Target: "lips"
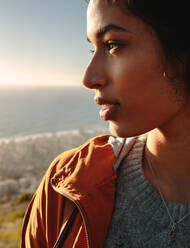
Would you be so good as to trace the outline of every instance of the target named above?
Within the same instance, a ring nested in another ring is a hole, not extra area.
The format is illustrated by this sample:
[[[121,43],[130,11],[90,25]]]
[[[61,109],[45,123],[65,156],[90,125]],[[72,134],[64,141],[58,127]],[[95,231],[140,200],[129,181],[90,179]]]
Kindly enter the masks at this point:
[[[117,112],[119,107],[119,103],[106,99],[102,98],[96,98],[94,99],[97,104],[102,106],[102,107],[99,113],[102,120],[107,121],[107,120],[111,120],[115,119],[116,115]]]

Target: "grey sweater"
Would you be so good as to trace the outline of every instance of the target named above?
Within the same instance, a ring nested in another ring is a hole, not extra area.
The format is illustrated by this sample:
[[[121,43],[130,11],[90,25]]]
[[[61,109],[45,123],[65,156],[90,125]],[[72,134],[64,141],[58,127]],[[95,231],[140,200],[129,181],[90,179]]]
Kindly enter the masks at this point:
[[[145,177],[142,168],[142,163],[143,151],[146,139],[146,135],[131,139],[125,143],[125,151],[127,155],[117,170],[117,175],[116,196],[114,209],[104,246],[104,248],[158,248],[164,248],[168,247],[179,248],[190,248],[190,215],[178,224],[176,231],[176,237],[172,242],[169,238],[168,235],[171,230],[170,221],[167,211],[159,194],[154,191],[154,190]],[[188,205],[166,201],[169,210],[174,220],[177,221],[180,219],[190,211],[190,205]],[[116,153],[120,150],[121,154],[121,140],[116,140],[112,144]]]

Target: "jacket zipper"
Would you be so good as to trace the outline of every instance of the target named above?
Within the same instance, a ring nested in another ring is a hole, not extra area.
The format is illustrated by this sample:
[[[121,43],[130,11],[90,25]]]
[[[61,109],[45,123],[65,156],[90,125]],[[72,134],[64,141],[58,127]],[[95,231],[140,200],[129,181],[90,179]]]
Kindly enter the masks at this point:
[[[86,219],[85,214],[83,210],[79,204],[69,196],[56,188],[53,184],[53,180],[51,180],[51,185],[54,190],[58,193],[62,195],[73,202],[77,208],[81,215],[84,223],[85,229],[86,238],[87,244],[87,248],[90,248],[88,232],[87,231]],[[76,214],[75,211],[76,210],[74,210],[71,216]],[[59,246],[55,246],[55,248],[59,248]],[[59,240],[58,241],[59,243]]]
[[[66,227],[65,225],[64,229],[59,236],[59,237],[54,247],[55,248],[63,247],[64,242],[68,236],[74,223],[74,221],[76,217],[78,212],[78,207],[77,209],[76,205],[70,217],[67,222]]]

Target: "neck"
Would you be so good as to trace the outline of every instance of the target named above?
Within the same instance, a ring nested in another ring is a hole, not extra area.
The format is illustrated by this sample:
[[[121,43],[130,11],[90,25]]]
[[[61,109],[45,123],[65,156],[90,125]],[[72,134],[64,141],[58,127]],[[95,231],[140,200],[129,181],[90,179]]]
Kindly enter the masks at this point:
[[[156,180],[159,185],[162,192],[165,198],[172,201],[177,202],[190,203],[190,141],[190,118],[181,118],[176,119],[173,123],[169,123],[161,128],[152,130],[148,134],[146,148],[145,152],[144,171],[145,175],[153,186],[156,187],[154,182],[155,180],[151,174],[147,161],[151,161],[151,163],[156,175]]]

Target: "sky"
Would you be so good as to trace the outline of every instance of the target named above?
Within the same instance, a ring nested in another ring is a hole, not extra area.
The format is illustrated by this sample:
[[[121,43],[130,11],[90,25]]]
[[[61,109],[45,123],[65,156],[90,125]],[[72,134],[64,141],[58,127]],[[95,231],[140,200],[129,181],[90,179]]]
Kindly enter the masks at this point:
[[[27,86],[31,85],[36,86],[80,86],[82,81],[82,75],[90,59],[90,45],[87,41],[86,36],[86,14],[87,4],[85,0],[0,0],[0,86],[23,85]]]

